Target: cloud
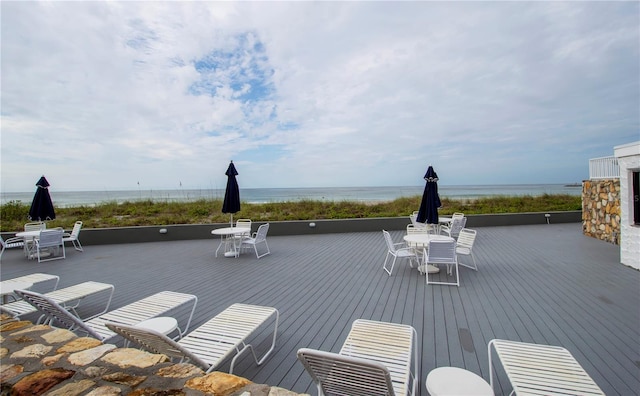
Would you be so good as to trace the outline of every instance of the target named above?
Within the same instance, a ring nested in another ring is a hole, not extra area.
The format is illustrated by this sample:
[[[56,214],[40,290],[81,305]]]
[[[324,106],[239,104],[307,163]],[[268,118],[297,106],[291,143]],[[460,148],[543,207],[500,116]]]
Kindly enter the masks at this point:
[[[3,191],[30,191],[42,173],[58,190],[102,190],[136,189],[138,181],[148,188],[214,188],[224,185],[227,161],[235,160],[241,187],[420,185],[428,163],[435,166],[443,184],[555,183],[576,182],[588,177],[588,158],[612,155],[614,146],[640,139],[640,29],[639,4],[632,2],[180,2],[2,2],[1,170]]]

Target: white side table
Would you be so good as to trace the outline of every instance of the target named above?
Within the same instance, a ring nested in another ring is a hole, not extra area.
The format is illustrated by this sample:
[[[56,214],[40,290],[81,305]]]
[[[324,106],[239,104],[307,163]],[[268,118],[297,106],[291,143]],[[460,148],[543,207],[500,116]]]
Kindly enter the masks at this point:
[[[467,395],[488,396],[494,396],[493,390],[490,384],[481,377],[474,373],[457,367],[439,367],[429,372],[426,381],[426,386],[427,390],[431,396],[463,396]]]
[[[140,322],[134,326],[158,332],[167,336],[176,330],[178,330],[178,335],[173,338],[174,340],[181,337],[182,333],[178,326],[178,323],[176,319],[172,317],[156,317]],[[126,340],[125,346],[128,347],[130,341]]]

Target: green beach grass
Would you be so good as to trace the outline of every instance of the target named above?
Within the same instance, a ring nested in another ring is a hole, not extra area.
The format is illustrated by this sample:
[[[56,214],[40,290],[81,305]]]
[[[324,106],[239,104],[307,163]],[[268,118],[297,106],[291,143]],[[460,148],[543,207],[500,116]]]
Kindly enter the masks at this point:
[[[104,228],[134,226],[223,223],[229,221],[229,215],[221,213],[222,200],[200,200],[192,202],[167,202],[146,200],[120,203],[108,202],[92,206],[80,206],[64,208],[56,208],[56,219],[48,222],[48,227],[60,227],[71,229],[75,221],[82,220],[84,228]],[[407,216],[419,208],[421,196],[414,196],[384,202],[370,203],[351,201],[337,201],[333,202],[309,200],[260,204],[242,203],[242,210],[234,215],[234,219],[247,218],[258,221],[310,220],[389,217]],[[526,196],[514,197],[500,196],[470,200],[453,200],[445,197],[441,198],[442,206],[438,212],[444,215],[460,212],[470,215],[475,214],[517,213],[582,210],[581,197],[570,195],[545,195],[538,196]],[[23,229],[24,225],[28,221],[28,213],[30,206],[19,201],[13,201],[0,206],[0,232],[15,232]]]

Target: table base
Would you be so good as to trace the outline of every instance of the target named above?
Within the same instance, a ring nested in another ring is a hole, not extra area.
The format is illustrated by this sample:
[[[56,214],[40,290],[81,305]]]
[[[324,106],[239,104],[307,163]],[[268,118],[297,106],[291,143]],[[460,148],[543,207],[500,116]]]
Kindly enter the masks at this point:
[[[440,269],[438,267],[431,265],[427,265],[427,270],[429,274],[433,274],[441,272],[440,271]],[[420,265],[419,267],[418,265],[418,270],[422,273],[426,272],[425,271],[425,267],[424,265]]]

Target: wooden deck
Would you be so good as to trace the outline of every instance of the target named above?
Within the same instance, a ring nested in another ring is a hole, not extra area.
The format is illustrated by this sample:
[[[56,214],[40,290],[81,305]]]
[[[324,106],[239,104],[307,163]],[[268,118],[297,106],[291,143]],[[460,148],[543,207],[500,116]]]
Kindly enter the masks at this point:
[[[235,302],[274,306],[280,311],[280,326],[276,351],[261,367],[256,366],[249,354],[237,362],[235,373],[257,382],[315,394],[310,378],[296,358],[296,350],[304,346],[338,352],[353,320],[361,318],[411,324],[419,334],[420,367],[419,394],[427,396],[424,381],[429,371],[438,366],[460,366],[489,379],[487,343],[494,338],[563,346],[570,351],[607,395],[634,395],[640,390],[640,272],[619,264],[619,247],[581,235],[581,224],[567,224],[478,228],[475,250],[479,272],[461,267],[461,287],[426,285],[424,277],[403,262],[398,263],[391,277],[381,269],[386,250],[381,232],[268,237],[272,254],[257,260],[251,252],[236,258],[213,257],[219,240],[207,240],[92,246],[86,246],[83,254],[68,248],[67,259],[43,263],[26,260],[20,250],[7,250],[2,257],[1,279],[8,279],[35,272],[60,275],[60,288],[88,280],[115,284],[113,309],[163,290],[171,290],[195,294],[199,299],[191,330]],[[499,369],[498,381],[505,395],[510,391],[509,383]],[[266,348],[269,343],[267,330],[255,338],[261,348]],[[393,239],[401,242],[402,232],[393,231]]]

